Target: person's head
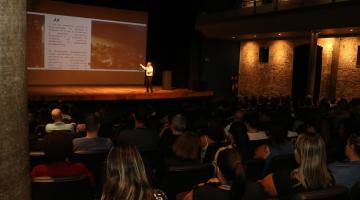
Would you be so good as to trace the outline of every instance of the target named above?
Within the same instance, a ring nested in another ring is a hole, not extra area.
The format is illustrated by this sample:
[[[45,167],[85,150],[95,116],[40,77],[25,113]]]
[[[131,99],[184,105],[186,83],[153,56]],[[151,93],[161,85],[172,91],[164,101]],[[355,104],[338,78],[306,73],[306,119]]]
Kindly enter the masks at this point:
[[[233,140],[232,142],[239,148],[241,143],[241,141],[244,135],[247,135],[246,125],[245,127],[244,123],[237,121],[239,122],[233,122],[230,127],[229,131],[232,136]]]
[[[183,132],[186,128],[186,119],[183,115],[179,114],[178,114],[174,116],[171,121],[171,127],[173,131]]]
[[[175,155],[183,159],[187,159],[194,160],[198,158],[199,152],[199,137],[194,134],[190,132],[186,132],[182,134],[176,139],[176,140],[172,148]]]
[[[244,170],[239,153],[235,149],[228,147],[223,147],[218,150],[215,156],[213,163],[216,171],[216,175],[223,184],[231,185],[231,199],[241,199],[244,191],[245,183],[245,175]]]
[[[152,63],[151,62],[147,62],[147,66],[152,66]]]
[[[97,132],[99,130],[100,126],[100,122],[98,118],[95,114],[91,114],[86,117],[85,122],[86,130],[89,132]]]
[[[272,144],[276,145],[280,145],[286,142],[288,132],[286,128],[284,128],[284,126],[278,123],[272,123],[268,128],[268,134],[272,143]]]
[[[324,188],[328,187],[332,185],[332,178],[327,168],[326,157],[326,149],[324,140],[318,134],[306,133],[298,136],[296,142],[294,151],[296,160],[299,164],[299,169],[295,170],[293,174],[300,182],[305,189],[315,189]]]
[[[257,129],[259,126],[259,115],[257,113],[253,112],[254,113],[247,113],[244,117],[244,123],[249,131],[250,128],[251,129]]]
[[[233,117],[233,121],[237,122],[238,121],[242,121],[244,117],[244,112],[240,109],[238,109],[234,112]]]
[[[135,121],[135,128],[139,128],[145,126],[146,124],[147,118],[147,114],[146,109],[142,107],[138,107],[133,114],[134,115],[132,115]]]
[[[356,132],[356,133],[351,134],[348,139],[345,148],[345,153],[347,157],[350,161],[360,160],[360,132]]]
[[[151,194],[151,190],[150,185],[147,178],[144,165],[141,156],[136,147],[124,144],[119,145],[110,150],[107,160],[107,179],[104,186],[102,195],[101,200],[125,199],[128,200],[146,200],[150,199]]]
[[[51,113],[52,118],[55,122],[60,121],[62,121],[62,113],[60,109],[58,108],[56,108],[52,110]]]
[[[68,132],[62,131],[54,131],[44,136],[43,145],[43,149],[46,156],[49,162],[53,162],[64,161],[73,153],[73,148],[72,139]]]

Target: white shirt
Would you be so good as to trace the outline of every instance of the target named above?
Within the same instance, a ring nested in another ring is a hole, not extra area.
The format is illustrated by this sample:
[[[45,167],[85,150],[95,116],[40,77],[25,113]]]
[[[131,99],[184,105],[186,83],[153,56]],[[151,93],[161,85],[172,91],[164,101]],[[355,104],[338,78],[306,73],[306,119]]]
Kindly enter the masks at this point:
[[[263,140],[269,139],[269,138],[264,131],[260,131],[252,133],[247,132],[247,134],[249,138],[250,141]]]
[[[146,72],[146,76],[153,76],[153,68],[150,64],[150,66],[142,66],[141,64],[141,66]]]

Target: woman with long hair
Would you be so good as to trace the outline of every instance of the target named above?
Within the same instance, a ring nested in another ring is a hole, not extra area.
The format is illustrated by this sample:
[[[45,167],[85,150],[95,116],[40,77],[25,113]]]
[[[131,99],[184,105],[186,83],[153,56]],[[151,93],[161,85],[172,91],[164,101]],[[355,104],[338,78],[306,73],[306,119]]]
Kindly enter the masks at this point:
[[[287,171],[279,172],[267,175],[264,179],[260,181],[263,186],[266,193],[270,196],[289,197],[300,192],[327,188],[332,186],[334,182],[332,176],[329,171],[326,164],[326,149],[324,141],[319,135],[307,133],[309,134],[303,134],[298,137],[296,142],[294,151],[296,160],[299,165],[298,167],[292,171]]]
[[[144,165],[139,152],[135,147],[128,145],[121,144],[121,145],[113,148],[109,153],[107,161],[107,179],[104,186],[102,195],[101,200],[159,200],[166,199],[166,197],[161,191],[153,189],[150,185],[147,177]]]
[[[184,200],[216,200],[220,199],[225,200],[231,200],[250,199],[254,200],[263,199],[261,196],[262,190],[261,186],[256,186],[256,184],[251,185],[246,183],[244,171],[239,153],[235,149],[230,146],[225,147],[221,147],[217,152],[214,159],[213,163],[216,173],[215,177],[209,180],[206,184],[202,184],[197,187],[192,191],[187,194],[184,198]],[[249,195],[246,190],[250,189],[252,194]]]

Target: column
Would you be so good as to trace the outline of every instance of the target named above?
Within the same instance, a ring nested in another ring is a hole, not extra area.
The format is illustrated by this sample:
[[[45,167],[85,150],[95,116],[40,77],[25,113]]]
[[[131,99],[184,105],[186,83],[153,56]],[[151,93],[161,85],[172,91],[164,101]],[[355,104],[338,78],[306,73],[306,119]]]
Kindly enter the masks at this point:
[[[314,96],[314,88],[316,71],[316,67],[317,49],[317,42],[319,33],[317,32],[311,32],[311,36],[310,51],[309,59],[308,74],[307,93],[313,96]]]
[[[340,38],[336,38],[334,44],[332,54],[331,71],[330,75],[329,94],[328,98],[331,100],[336,98],[336,90],[337,76],[339,61],[340,43]]]
[[[28,146],[27,119],[26,115],[27,105],[27,96],[25,70],[25,41],[26,19],[26,0],[0,0],[0,200],[30,200],[30,186],[29,167]]]

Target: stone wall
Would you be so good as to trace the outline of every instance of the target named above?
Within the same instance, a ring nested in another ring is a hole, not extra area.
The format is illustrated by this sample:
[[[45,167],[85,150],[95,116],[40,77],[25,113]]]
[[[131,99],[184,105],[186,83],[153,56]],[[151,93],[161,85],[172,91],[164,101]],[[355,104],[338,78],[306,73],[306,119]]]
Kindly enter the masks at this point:
[[[294,48],[299,45],[310,43],[308,39],[300,39],[296,40],[279,40],[257,41],[249,41],[240,43],[240,52],[239,71],[240,75],[239,82],[239,94],[245,96],[286,96],[291,95],[293,58]],[[356,68],[357,49],[360,44],[360,37],[345,37],[340,39],[340,47],[339,60],[337,80],[336,87],[337,85],[336,98],[346,98],[350,99],[356,97],[360,97],[360,68]],[[329,96],[330,79],[333,50],[335,38],[319,38],[318,45],[323,47],[322,56],[322,69],[320,91],[320,98]],[[263,46],[269,47],[269,63],[259,63],[259,48]]]
[[[246,96],[287,96],[291,95],[292,68],[293,62],[293,47],[306,43],[306,40],[272,40],[270,41],[254,41],[244,42],[240,44],[240,64],[239,68],[240,73],[239,82],[239,94]],[[263,46],[269,47],[269,63],[259,63],[259,48]]]

